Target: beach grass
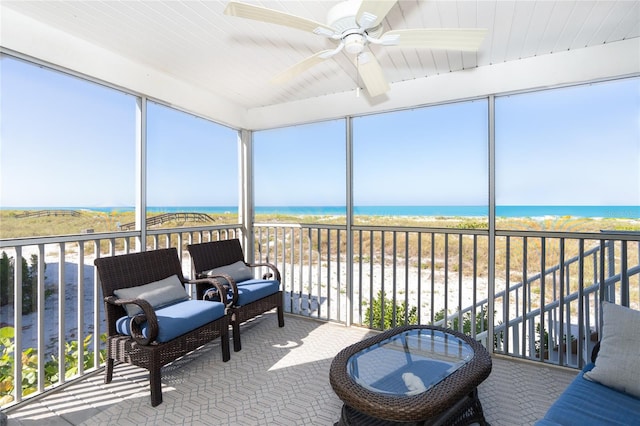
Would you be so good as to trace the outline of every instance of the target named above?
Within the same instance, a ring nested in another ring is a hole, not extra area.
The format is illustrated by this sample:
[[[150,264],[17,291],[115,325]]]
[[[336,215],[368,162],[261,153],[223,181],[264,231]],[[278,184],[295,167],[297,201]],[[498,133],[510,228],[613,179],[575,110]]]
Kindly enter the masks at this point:
[[[78,210],[78,216],[56,215],[33,217],[20,217],[24,210],[0,210],[0,239],[71,235],[90,233],[117,232],[120,226],[135,222],[135,213],[131,211],[113,211],[108,213],[88,210]],[[210,215],[214,221],[205,224],[209,225],[215,225],[237,223],[238,214],[222,214]],[[161,226],[165,228],[173,228],[185,226],[201,226],[204,222],[175,220],[166,222]],[[163,213],[149,213],[148,218],[158,216]]]
[[[131,211],[118,211],[104,212],[88,210],[78,210],[78,216],[63,216],[19,217],[23,210],[0,210],[0,239],[71,235],[93,232],[97,233],[118,231],[120,226],[134,222],[135,214]],[[556,231],[563,232],[599,232],[603,230],[626,231],[640,231],[640,219],[592,218],[551,217],[547,218],[496,218],[496,229],[503,230]],[[489,228],[487,218],[465,217],[380,216],[355,216],[353,223],[357,226],[380,226],[466,229],[472,230]],[[290,215],[283,214],[260,214],[255,216],[255,223],[287,223],[343,225],[347,222],[345,216]],[[238,222],[238,215],[233,213],[219,213],[210,215],[214,221],[205,224],[209,225],[233,224]],[[174,228],[203,225],[204,222],[176,220],[163,223],[160,228]],[[163,213],[148,213],[148,219]]]
[[[400,262],[411,262],[420,259],[420,269],[440,269],[446,266],[450,272],[460,272],[465,276],[479,275],[487,276],[489,241],[486,236],[459,235],[435,232],[433,236],[428,232],[421,234],[419,245],[417,233],[391,232],[382,230],[374,232],[364,231],[354,242],[355,257],[369,259],[372,253],[377,262],[383,257],[386,263],[392,262],[395,253],[399,253]],[[27,217],[19,217],[23,210],[0,210],[0,239],[71,235],[91,233],[115,232],[123,225],[135,221],[134,212],[114,210],[108,213],[81,209],[78,215]],[[506,249],[507,237],[497,237],[495,256],[496,273],[506,278],[508,267],[510,280],[519,281],[525,276],[539,272],[542,265],[541,252],[545,252],[544,263],[547,267],[558,264],[560,259],[559,239],[532,237],[525,242],[521,237],[509,239],[510,250]],[[530,218],[496,218],[496,230],[516,230],[594,233],[594,239],[586,242],[584,251],[600,243],[596,237],[602,230],[615,231],[640,231],[640,219],[551,217],[542,219]],[[354,223],[361,226],[372,227],[454,229],[478,230],[487,228],[487,218],[465,217],[355,216]],[[256,223],[286,223],[328,225],[345,225],[345,216],[302,216],[278,214],[256,215]],[[311,247],[319,247],[324,261],[339,252],[345,253],[346,238],[335,238],[336,230],[322,229],[308,237],[298,235],[301,241],[309,237]],[[166,222],[156,228],[176,229],[182,227],[212,226],[238,223],[238,214],[225,213],[210,215],[213,221],[208,223],[180,220]],[[566,239],[563,258],[568,259],[578,254],[580,248],[577,240]],[[638,244],[630,244],[629,259],[638,259]],[[307,257],[308,253],[290,253],[293,261],[298,262],[300,256]],[[592,258],[585,258],[586,271],[591,267]],[[108,249],[108,241],[102,241],[101,251]],[[163,214],[154,212],[147,216],[152,217]],[[329,239],[333,239],[333,247],[328,247]],[[94,250],[90,245],[87,250],[90,254]],[[293,229],[293,235],[303,231]],[[526,270],[521,266],[526,263]]]

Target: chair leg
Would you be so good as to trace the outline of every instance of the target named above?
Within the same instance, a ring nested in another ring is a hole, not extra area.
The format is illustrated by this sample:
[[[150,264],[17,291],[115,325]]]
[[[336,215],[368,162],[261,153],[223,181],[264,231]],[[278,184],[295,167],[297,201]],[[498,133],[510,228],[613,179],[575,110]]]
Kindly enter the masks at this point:
[[[111,382],[112,380],[114,364],[114,359],[112,358],[108,358],[106,363],[105,374],[104,383],[107,384]]]
[[[161,369],[157,368],[149,371],[151,394],[151,405],[154,407],[162,403],[161,377]]]
[[[282,306],[278,306],[277,309],[278,323],[279,327],[284,327],[284,319],[283,308]]]
[[[240,323],[236,320],[235,319],[232,323],[232,331],[233,339],[234,351],[237,352],[241,350],[240,328]]]
[[[229,334],[225,334],[220,337],[221,339],[221,345],[223,363],[229,361],[230,357],[229,340]]]

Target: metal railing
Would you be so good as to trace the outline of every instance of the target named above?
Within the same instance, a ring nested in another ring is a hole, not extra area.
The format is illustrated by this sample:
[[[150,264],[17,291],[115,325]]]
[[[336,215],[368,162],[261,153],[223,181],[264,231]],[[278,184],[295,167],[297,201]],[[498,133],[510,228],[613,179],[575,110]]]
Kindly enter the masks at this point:
[[[10,380],[14,391],[10,397],[0,395],[0,406],[19,403],[23,398],[40,394],[101,367],[101,355],[105,347],[99,336],[106,331],[101,291],[93,263],[95,258],[137,251],[141,231],[126,232],[85,234],[54,237],[28,238],[0,240],[0,253],[4,259],[0,273],[8,279],[6,294],[0,294],[0,374],[5,382]],[[182,247],[178,250],[185,277],[190,275],[190,262],[185,257],[186,245],[190,243],[232,238],[241,234],[239,224],[202,227],[152,230],[146,232],[146,249],[169,247]],[[23,383],[23,390],[13,386]],[[196,289],[188,288],[193,297]],[[24,358],[30,362],[23,366]]]
[[[485,343],[493,339],[492,351],[506,355],[579,368],[583,365],[600,329],[600,301],[607,300],[640,309],[640,232],[564,233],[533,231],[496,231],[495,244],[494,288],[490,290],[489,235],[488,230],[362,226],[353,226],[349,232],[345,225],[299,224],[254,224],[254,253],[247,253],[248,260],[273,262],[281,271],[287,313],[380,329],[407,323],[438,324],[458,329]],[[1,344],[2,356],[12,357],[12,382],[21,384],[26,376],[33,384],[23,392],[16,391],[0,405],[15,404],[101,367],[100,353],[104,348],[98,336],[105,331],[102,298],[92,261],[97,257],[137,251],[140,230],[114,233],[0,240],[0,251],[14,259],[12,282],[23,282],[7,295],[11,302],[0,307],[0,327],[12,326],[16,331],[10,351]],[[177,247],[185,275],[190,277],[190,262],[186,244],[244,236],[240,224],[182,228],[146,230],[146,249]],[[20,355],[32,348],[33,371],[24,372]],[[53,363],[58,372],[51,382],[44,367]],[[70,345],[75,347],[75,367],[69,364]],[[24,257],[27,268],[16,267]]]
[[[331,321],[346,322],[351,318],[353,323],[380,329],[406,323],[433,323],[456,328],[486,342],[489,324],[488,259],[488,232],[483,230],[435,229],[353,226],[353,254],[346,253],[346,227],[334,225],[284,225],[260,224],[255,226],[256,257],[273,262],[283,271],[287,308],[290,312]],[[636,232],[566,233],[535,231],[497,231],[496,239],[496,265],[494,295],[494,350],[504,354],[579,368],[585,363],[598,335],[600,300],[607,300],[640,309],[640,234]]]

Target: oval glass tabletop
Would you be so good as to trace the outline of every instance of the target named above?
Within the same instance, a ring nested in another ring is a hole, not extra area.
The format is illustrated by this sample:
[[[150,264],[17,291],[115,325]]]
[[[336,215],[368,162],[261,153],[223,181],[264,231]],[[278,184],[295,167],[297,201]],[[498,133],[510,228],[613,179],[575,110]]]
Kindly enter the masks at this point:
[[[358,384],[374,392],[396,395],[415,395],[426,391],[431,388],[468,362],[473,358],[474,351],[466,342],[453,335],[439,330],[423,329],[411,329],[400,333],[366,348],[352,355],[347,362],[347,372]]]

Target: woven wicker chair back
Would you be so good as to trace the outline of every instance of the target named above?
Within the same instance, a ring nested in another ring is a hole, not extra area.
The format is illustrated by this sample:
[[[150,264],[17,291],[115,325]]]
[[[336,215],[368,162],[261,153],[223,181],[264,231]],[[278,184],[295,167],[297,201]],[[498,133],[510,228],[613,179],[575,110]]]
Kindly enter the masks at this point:
[[[197,273],[219,267],[232,264],[238,261],[245,261],[243,251],[239,239],[230,239],[196,244],[187,246],[192,259],[192,272]]]
[[[98,271],[104,297],[114,296],[114,290],[139,286],[160,280],[176,274],[184,286],[185,281],[176,248],[172,248],[120,255],[95,259],[94,263]],[[115,321],[126,314],[123,308],[109,305],[107,322]],[[108,314],[113,313],[113,318]]]

